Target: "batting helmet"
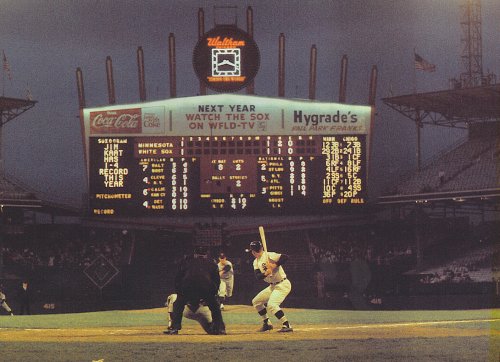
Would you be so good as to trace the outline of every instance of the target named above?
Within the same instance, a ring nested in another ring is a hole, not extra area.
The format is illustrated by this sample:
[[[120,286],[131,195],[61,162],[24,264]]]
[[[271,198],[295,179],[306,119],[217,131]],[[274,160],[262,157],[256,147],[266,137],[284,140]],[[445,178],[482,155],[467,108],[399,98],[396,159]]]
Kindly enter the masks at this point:
[[[259,252],[263,247],[261,242],[257,240],[251,242],[249,247],[251,251]]]

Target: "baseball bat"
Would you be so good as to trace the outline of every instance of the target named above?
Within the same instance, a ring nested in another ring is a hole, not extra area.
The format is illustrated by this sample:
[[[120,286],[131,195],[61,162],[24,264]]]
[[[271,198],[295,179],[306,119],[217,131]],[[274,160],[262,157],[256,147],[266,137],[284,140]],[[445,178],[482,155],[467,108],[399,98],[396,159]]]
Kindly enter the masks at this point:
[[[267,246],[266,239],[265,235],[264,228],[263,226],[259,226],[259,232],[261,240],[263,246],[263,250],[267,253]]]

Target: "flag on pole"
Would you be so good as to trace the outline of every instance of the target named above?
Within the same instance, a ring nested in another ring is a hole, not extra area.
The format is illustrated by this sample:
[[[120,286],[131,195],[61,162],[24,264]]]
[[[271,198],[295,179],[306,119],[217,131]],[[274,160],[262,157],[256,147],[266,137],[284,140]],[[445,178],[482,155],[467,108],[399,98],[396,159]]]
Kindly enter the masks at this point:
[[[417,70],[421,70],[429,72],[434,72],[436,69],[436,65],[430,63],[426,60],[416,53],[414,53],[415,59],[415,69]]]
[[[11,82],[12,82],[12,77],[10,69],[10,66],[8,62],[4,50],[3,52],[3,70],[5,74],[7,74],[8,77]]]

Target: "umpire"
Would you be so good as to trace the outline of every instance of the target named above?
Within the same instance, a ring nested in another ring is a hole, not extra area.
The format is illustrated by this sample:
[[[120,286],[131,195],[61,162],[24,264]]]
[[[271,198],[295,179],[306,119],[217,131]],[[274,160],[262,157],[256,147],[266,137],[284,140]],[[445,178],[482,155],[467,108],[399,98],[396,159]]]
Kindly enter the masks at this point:
[[[206,254],[195,253],[195,257],[189,257],[184,259],[180,264],[175,277],[175,293],[178,296],[173,304],[173,308],[171,316],[171,325],[166,334],[177,334],[182,327],[182,319],[185,306],[191,306],[195,311],[202,303],[207,306],[211,313],[212,319],[210,334],[226,334],[225,327],[223,320],[217,295],[220,284],[220,278],[216,264],[208,259]]]

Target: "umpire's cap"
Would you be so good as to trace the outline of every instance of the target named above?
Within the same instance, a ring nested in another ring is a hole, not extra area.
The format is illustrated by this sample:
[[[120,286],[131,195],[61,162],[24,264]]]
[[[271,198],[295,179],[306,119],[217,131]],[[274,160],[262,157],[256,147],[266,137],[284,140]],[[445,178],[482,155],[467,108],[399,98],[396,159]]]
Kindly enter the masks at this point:
[[[251,242],[249,247],[249,251],[253,251],[258,252],[263,249],[262,243],[260,241],[256,240]]]

